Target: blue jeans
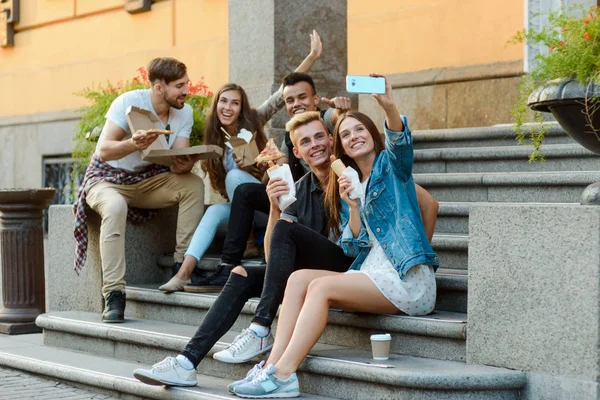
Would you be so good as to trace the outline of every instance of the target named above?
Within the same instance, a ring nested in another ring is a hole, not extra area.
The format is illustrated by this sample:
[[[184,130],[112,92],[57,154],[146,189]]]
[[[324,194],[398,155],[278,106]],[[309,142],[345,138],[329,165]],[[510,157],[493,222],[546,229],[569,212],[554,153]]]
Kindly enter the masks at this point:
[[[184,255],[193,257],[199,261],[204,255],[206,251],[212,242],[219,227],[227,225],[229,218],[231,207],[231,203],[224,203],[222,204],[214,204],[207,208],[199,224],[196,229],[187,251]],[[257,179],[245,171],[238,169],[232,169],[227,173],[225,181],[226,185],[226,190],[229,198],[232,199],[236,188],[241,184],[246,183],[260,183]]]

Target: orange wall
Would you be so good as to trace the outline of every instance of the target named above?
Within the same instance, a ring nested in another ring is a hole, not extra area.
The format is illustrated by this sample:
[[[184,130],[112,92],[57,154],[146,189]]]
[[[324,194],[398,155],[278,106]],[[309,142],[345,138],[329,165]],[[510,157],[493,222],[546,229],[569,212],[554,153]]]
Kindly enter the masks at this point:
[[[21,0],[21,21],[16,24],[15,48],[0,48],[0,117],[73,109],[82,105],[84,100],[72,94],[91,84],[130,79],[136,74],[136,69],[157,56],[170,56],[180,59],[188,65],[190,79],[194,82],[203,76],[211,89],[215,90],[228,79],[228,23],[227,0],[159,0],[152,5],[152,11],[131,16],[123,10],[123,0]],[[469,65],[522,59],[522,46],[505,46],[507,39],[523,26],[524,0],[348,0],[348,71],[352,74],[365,74],[370,72],[399,73],[440,67]]]
[[[136,69],[158,56],[171,56],[186,62],[191,80],[195,82],[203,76],[209,87],[214,88],[225,82],[228,76],[228,20],[226,0],[162,0],[154,3],[150,12],[131,15],[123,10],[123,0],[21,0],[21,19],[16,28],[14,48],[0,48],[0,116],[10,116],[79,108],[83,103],[83,99],[72,94],[91,84],[130,79],[136,74]]]
[[[348,74],[367,74],[371,72],[391,74],[451,66],[460,66],[523,59],[523,46],[505,45],[508,39],[524,26],[524,0],[348,0]]]

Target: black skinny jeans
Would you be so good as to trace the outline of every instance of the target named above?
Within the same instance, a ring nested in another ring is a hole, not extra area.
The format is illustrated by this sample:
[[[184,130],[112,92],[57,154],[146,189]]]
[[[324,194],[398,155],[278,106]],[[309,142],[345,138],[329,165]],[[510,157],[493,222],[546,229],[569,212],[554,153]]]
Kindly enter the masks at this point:
[[[227,235],[222,250],[221,262],[235,266],[240,265],[253,224],[255,216],[255,211],[259,211],[268,215],[270,208],[270,203],[266,191],[266,186],[258,183],[248,183],[239,185],[235,190],[232,201],[230,214],[227,231]]]
[[[284,220],[280,220],[275,223],[271,236],[271,243],[265,279],[260,301],[255,312],[255,316],[252,321],[270,328],[279,306],[282,302],[288,278],[295,271],[301,269],[318,269],[339,272],[347,271],[354,259],[345,255],[340,247],[317,232],[301,224],[288,222]]]
[[[245,267],[247,278],[235,273],[231,273],[227,282],[219,296],[208,312],[195,334],[186,347],[182,354],[188,358],[196,367],[212,347],[233,325],[247,300],[252,297],[261,296],[253,321],[270,328],[283,297],[288,277],[296,270],[306,268],[345,272],[354,260],[344,255],[342,249],[318,233],[300,224],[281,220],[276,223],[272,232],[268,267]]]

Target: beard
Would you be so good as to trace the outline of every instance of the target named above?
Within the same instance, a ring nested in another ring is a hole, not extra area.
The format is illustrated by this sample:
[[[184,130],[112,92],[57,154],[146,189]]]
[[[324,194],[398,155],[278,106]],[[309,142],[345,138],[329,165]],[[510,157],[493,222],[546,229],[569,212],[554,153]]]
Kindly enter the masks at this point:
[[[173,99],[170,99],[166,97],[166,94],[163,94],[163,98],[166,103],[170,106],[176,109],[181,109],[184,107],[185,103],[185,102],[181,104],[177,101],[177,98]]]

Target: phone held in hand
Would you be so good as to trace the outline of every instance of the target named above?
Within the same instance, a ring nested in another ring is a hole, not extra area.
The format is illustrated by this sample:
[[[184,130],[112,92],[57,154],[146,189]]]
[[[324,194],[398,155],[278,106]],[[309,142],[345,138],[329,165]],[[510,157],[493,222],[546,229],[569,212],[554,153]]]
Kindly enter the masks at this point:
[[[346,78],[346,88],[347,92],[352,93],[380,94],[385,94],[385,78],[381,77],[362,76],[354,75],[348,75]]]

